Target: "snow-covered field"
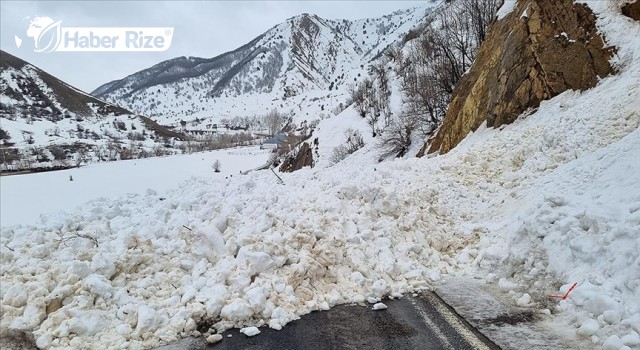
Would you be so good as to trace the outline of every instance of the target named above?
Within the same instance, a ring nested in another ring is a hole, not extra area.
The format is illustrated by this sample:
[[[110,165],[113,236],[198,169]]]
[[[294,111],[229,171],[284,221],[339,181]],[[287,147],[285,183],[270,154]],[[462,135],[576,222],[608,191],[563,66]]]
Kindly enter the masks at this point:
[[[598,86],[585,92],[567,92],[542,104],[537,112],[499,130],[482,128],[447,155],[420,159],[407,159],[378,163],[374,141],[336,165],[330,166],[322,157],[315,168],[281,175],[284,185],[269,171],[237,174],[262,162],[240,164],[229,178],[230,164],[220,155],[225,173],[216,177],[209,168],[213,158],[178,162],[175,157],[148,162],[167,161],[168,168],[156,168],[155,176],[169,177],[176,173],[178,187],[158,193],[146,190],[146,183],[135,187],[136,194],[117,196],[116,188],[130,180],[110,179],[115,185],[93,185],[86,191],[112,193],[113,197],[93,200],[67,214],[45,216],[37,225],[5,226],[5,177],[2,181],[1,285],[1,326],[32,331],[40,348],[150,348],[203,330],[205,337],[230,327],[265,326],[278,329],[303,314],[347,302],[375,302],[425,288],[445,275],[475,276],[498,286],[522,307],[549,308],[546,322],[575,329],[573,342],[620,350],[640,347],[640,37],[640,27],[602,1],[588,1],[599,17],[599,26],[609,43],[620,48],[614,61],[620,73],[602,80]],[[323,157],[344,137],[339,124],[367,131],[368,125],[349,108],[343,114],[322,121],[314,136],[318,136]],[[71,190],[87,177],[77,168],[72,184],[64,173],[28,175],[65,188],[57,199],[62,203],[76,194]],[[565,301],[549,301],[547,295],[565,293],[574,282],[577,286]],[[142,161],[86,167],[125,167],[135,170]],[[96,170],[96,177],[112,176]],[[10,197],[30,198],[14,192]],[[167,189],[171,179],[158,186]],[[202,170],[184,170],[191,166]]]
[[[268,150],[260,150],[258,146],[191,154],[104,163],[98,163],[67,170],[34,174],[14,175],[0,177],[0,223],[4,226],[19,224],[35,224],[42,214],[58,211],[65,211],[72,213],[79,206],[90,200],[101,198],[108,200],[127,194],[142,194],[152,190],[161,198],[163,192],[194,176],[223,178],[239,174],[239,172],[249,170],[264,164],[269,156]],[[216,159],[222,164],[220,173],[215,173],[211,167]]]

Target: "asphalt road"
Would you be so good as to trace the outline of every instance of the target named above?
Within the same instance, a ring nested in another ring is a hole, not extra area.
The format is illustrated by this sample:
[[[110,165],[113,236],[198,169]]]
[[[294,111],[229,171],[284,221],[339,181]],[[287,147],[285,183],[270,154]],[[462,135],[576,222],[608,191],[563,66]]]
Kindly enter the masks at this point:
[[[199,350],[206,349],[227,350],[248,349],[252,350],[281,349],[324,349],[391,349],[395,350],[408,349],[458,350],[475,349],[500,349],[459,316],[434,293],[427,292],[416,296],[409,296],[396,300],[385,300],[388,309],[375,311],[370,306],[346,305],[335,307],[328,311],[314,312],[286,325],[282,330],[278,331],[264,327],[260,328],[261,334],[249,338],[235,329],[223,333],[224,339],[216,344],[208,345],[199,340],[190,339],[159,349],[166,350]]]

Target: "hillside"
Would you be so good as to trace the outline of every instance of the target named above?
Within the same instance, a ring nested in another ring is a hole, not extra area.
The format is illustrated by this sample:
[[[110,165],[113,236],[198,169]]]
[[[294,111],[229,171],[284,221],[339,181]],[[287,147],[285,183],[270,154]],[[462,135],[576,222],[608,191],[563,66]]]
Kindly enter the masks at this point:
[[[349,85],[366,76],[369,63],[378,58],[389,45],[400,42],[409,31],[425,23],[432,9],[440,4],[441,0],[432,0],[419,7],[398,11],[383,17],[357,20],[327,20],[312,14],[304,14],[291,18],[236,49],[212,58],[180,57],[165,61],[120,80],[110,82],[97,88],[92,94],[107,101],[155,118],[163,124],[178,125],[180,120],[192,121],[197,118],[198,127],[203,128],[208,124],[219,123],[221,119],[230,119],[264,114],[273,108],[292,114],[297,121],[321,119],[345,101]]]
[[[131,151],[132,145],[138,150],[149,152],[155,147],[160,147],[171,140],[184,138],[182,135],[161,126],[147,118],[96,98],[69,85],[34,66],[3,51],[0,56],[0,111],[2,142],[1,147],[3,152],[2,165],[4,170],[19,169],[42,166],[78,164],[90,160],[125,159],[123,152]],[[174,152],[168,151],[161,151],[165,154]]]

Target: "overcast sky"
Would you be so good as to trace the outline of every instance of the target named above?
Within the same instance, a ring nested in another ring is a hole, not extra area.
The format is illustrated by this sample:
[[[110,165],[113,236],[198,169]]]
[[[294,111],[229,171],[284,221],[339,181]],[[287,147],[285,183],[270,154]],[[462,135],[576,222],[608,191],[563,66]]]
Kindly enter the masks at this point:
[[[119,79],[167,59],[180,56],[212,57],[239,47],[287,18],[306,12],[330,19],[355,19],[380,16],[397,10],[420,5],[423,1],[39,1],[31,2],[1,0],[0,5],[0,45],[3,50],[29,62],[65,81],[88,92],[109,81]],[[25,17],[43,16],[62,21],[62,27],[174,27],[174,35],[171,47],[166,52],[61,52],[33,53],[32,39],[25,35],[29,22]],[[15,34],[31,43],[17,48],[15,42]]]

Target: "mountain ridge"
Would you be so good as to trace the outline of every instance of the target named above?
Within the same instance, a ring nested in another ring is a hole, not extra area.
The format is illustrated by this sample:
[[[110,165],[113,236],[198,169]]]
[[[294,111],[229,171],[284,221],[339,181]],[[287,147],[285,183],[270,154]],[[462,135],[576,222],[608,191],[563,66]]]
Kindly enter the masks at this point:
[[[44,167],[68,166],[68,162],[77,158],[77,164],[90,158],[105,160],[126,159],[134,149],[147,152],[158,146],[167,144],[172,140],[183,140],[184,136],[165,127],[144,116],[90,95],[31,64],[4,51],[0,51],[0,104],[1,134],[0,147],[3,155],[0,165],[0,170],[10,171],[34,168],[33,164],[28,164],[35,156],[35,162]],[[156,153],[166,154],[171,152],[162,150]],[[94,155],[87,155],[92,150]]]
[[[301,109],[302,97],[286,100],[301,95],[333,101],[344,100],[348,84],[367,74],[366,66],[381,55],[383,51],[391,45],[402,41],[406,34],[424,23],[433,9],[440,4],[442,0],[432,0],[420,6],[394,12],[380,17],[355,20],[325,19],[313,14],[304,13],[290,18],[272,27],[264,33],[235,49],[210,58],[192,57],[183,56],[164,61],[121,79],[105,83],[94,90],[91,94],[136,112],[151,116],[169,125],[175,125],[182,119],[208,118],[214,110],[218,118],[260,113],[273,108],[280,108],[294,114]],[[245,101],[254,95],[258,99],[254,102]],[[324,106],[316,112],[325,111]]]

